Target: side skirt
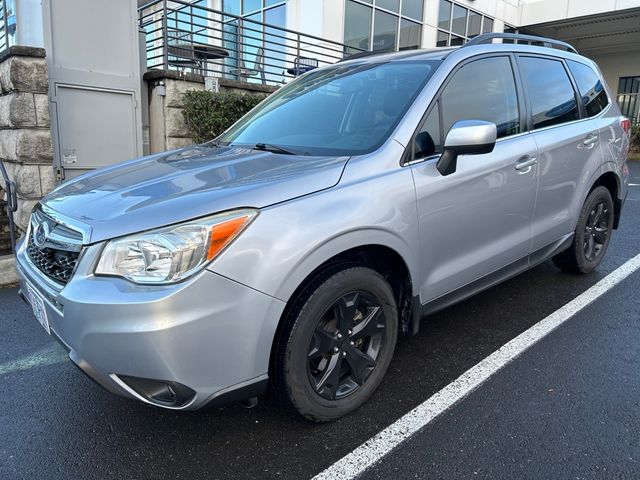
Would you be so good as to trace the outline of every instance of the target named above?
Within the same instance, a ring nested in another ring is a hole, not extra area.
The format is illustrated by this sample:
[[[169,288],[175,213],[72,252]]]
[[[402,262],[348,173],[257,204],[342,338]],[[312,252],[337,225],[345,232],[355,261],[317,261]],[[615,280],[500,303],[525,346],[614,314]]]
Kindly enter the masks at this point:
[[[462,301],[472,296],[507,280],[543,262],[568,248],[571,244],[573,240],[573,233],[571,233],[561,239],[534,252],[528,256],[514,262],[473,282],[422,305],[421,310],[421,315],[424,316],[437,312]],[[417,333],[418,329],[414,322],[413,334]]]

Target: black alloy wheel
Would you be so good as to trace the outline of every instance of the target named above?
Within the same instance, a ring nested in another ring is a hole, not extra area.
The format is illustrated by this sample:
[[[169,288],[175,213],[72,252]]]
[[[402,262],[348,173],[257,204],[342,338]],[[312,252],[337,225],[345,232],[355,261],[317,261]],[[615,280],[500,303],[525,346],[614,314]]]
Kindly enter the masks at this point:
[[[308,352],[308,373],[310,382],[317,393],[324,398],[332,400],[350,395],[364,384],[376,365],[376,361],[385,340],[386,321],[383,310],[376,299],[364,292],[358,291],[344,295],[328,308],[317,324]]]
[[[612,197],[608,189],[603,186],[597,186],[589,193],[580,213],[574,233],[573,241],[570,247],[553,257],[554,263],[562,270],[574,273],[588,273],[596,269],[604,257],[611,239],[614,220],[614,209]]]
[[[398,332],[398,314],[394,292],[383,276],[369,268],[344,263],[320,273],[307,284],[290,305],[277,339],[272,359],[271,376],[276,393],[285,403],[310,420],[321,422],[335,420],[355,410],[369,398],[380,384],[392,358]]]

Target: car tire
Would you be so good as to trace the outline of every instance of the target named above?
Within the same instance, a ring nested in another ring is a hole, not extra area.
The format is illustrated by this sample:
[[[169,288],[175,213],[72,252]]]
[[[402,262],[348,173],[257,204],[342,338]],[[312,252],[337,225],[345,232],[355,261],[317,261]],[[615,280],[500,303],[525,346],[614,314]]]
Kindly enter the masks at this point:
[[[614,218],[614,206],[610,192],[606,187],[598,186],[590,192],[582,208],[574,234],[573,242],[569,248],[553,257],[553,261],[558,268],[567,272],[584,274],[592,272],[602,261],[609,245],[613,228]]]
[[[310,282],[290,307],[279,335],[272,366],[273,382],[277,396],[301,415],[312,421],[321,422],[336,420],[361,406],[378,387],[390,364],[398,334],[398,312],[392,288],[378,272],[368,268],[343,264],[327,271]]]

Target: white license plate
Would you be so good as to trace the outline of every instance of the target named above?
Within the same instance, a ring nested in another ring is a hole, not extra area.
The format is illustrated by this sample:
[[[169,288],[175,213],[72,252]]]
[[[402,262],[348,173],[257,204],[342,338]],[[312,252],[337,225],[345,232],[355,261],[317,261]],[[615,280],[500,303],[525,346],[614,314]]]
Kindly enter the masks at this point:
[[[32,307],[33,312],[35,316],[39,322],[44,328],[49,335],[50,333],[50,328],[45,307],[45,303],[42,297],[35,288],[28,284],[26,284],[27,290],[27,294],[29,302]]]

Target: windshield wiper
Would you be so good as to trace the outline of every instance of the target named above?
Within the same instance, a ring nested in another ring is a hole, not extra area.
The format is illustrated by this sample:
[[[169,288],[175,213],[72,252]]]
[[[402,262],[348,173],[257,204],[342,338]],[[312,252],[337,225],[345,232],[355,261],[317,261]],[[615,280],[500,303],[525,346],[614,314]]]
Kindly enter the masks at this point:
[[[296,153],[292,151],[276,145],[272,144],[260,143],[256,143],[253,148],[258,150],[269,151],[275,153],[290,155],[296,155]]]

